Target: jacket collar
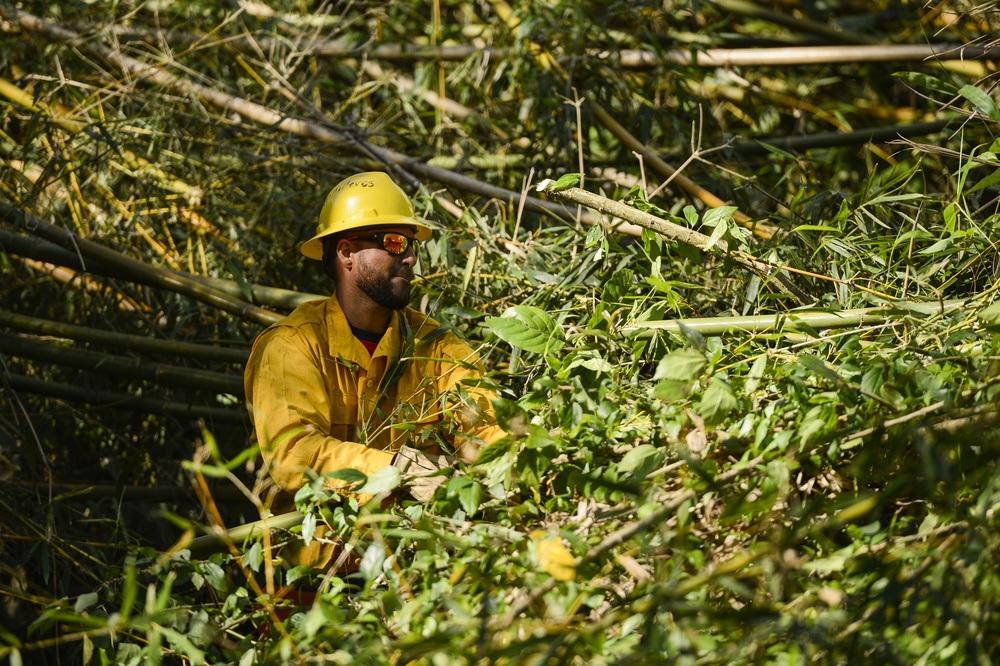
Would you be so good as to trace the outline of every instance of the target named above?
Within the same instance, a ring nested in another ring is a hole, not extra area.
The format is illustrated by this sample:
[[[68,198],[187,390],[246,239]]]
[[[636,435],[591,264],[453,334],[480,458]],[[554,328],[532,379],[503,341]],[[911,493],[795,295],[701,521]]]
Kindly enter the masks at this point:
[[[357,364],[367,370],[371,362],[381,357],[386,357],[384,362],[399,357],[402,345],[402,334],[400,328],[400,319],[402,312],[390,318],[390,324],[373,354],[370,355],[360,340],[353,335],[349,324],[336,296],[332,295],[327,301],[325,318],[328,325],[328,344],[332,354],[338,354],[348,361]]]

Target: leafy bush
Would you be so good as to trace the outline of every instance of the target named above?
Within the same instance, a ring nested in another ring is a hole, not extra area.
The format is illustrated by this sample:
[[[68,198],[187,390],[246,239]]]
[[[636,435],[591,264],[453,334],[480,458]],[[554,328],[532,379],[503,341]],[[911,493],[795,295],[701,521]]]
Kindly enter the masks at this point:
[[[997,111],[984,62],[706,67],[670,60],[711,47],[795,43],[831,35],[790,12],[783,19],[720,0],[709,3],[397,3],[302,10],[185,2],[124,7],[85,3],[22,3],[27,10],[86,36],[75,42],[2,4],[0,174],[4,327],[0,403],[1,654],[14,663],[649,663],[990,663],[998,651],[996,362]],[[306,296],[260,290],[259,286],[323,292],[318,266],[295,259],[331,182],[369,167],[393,170],[437,232],[421,256],[416,307],[431,311],[478,344],[500,392],[496,416],[509,434],[448,480],[430,503],[383,502],[399,478],[339,474],[375,500],[361,504],[309,484],[297,497],[299,514],[269,518],[270,530],[223,529],[262,519],[250,490],[260,471],[243,422],[238,361],[264,323]],[[807,6],[812,18],[855,42],[983,41],[990,29],[974,6]],[[335,539],[361,560],[356,575],[275,566],[273,545],[299,540]],[[696,244],[591,212],[611,199],[699,237]],[[75,234],[59,253],[24,249],[47,222]],[[83,339],[54,321],[165,343],[122,352],[123,338]],[[408,42],[423,47],[471,45],[461,61],[378,49]],[[160,268],[211,279],[199,296],[165,287]],[[509,194],[575,172],[522,206]],[[318,588],[316,599],[292,603],[284,585]],[[895,122],[886,143],[851,133]],[[918,119],[939,122],[929,138],[909,133]],[[576,212],[574,183],[599,200]],[[627,65],[630,49],[642,49],[655,65]],[[113,54],[129,56],[149,71],[130,71]],[[443,110],[430,89],[464,105]],[[31,331],[13,314],[50,322]],[[52,263],[75,268],[75,283]],[[143,372],[121,370],[128,356]]]

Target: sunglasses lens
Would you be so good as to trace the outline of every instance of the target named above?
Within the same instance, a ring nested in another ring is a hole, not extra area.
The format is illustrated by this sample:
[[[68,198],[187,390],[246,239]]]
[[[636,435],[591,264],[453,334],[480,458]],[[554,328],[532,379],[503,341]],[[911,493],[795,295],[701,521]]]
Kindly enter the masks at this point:
[[[397,255],[404,253],[408,246],[408,238],[402,235],[392,233],[388,233],[383,236],[383,246],[386,251],[392,254]]]

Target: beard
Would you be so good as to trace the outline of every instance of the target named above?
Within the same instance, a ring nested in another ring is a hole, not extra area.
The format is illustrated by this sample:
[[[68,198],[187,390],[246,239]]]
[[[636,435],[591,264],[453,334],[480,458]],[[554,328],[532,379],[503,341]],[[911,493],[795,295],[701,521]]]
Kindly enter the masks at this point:
[[[408,276],[403,274],[380,275],[364,267],[358,274],[356,280],[357,286],[376,303],[381,306],[394,310],[401,310],[409,304],[411,288]],[[397,280],[397,276],[404,279]]]

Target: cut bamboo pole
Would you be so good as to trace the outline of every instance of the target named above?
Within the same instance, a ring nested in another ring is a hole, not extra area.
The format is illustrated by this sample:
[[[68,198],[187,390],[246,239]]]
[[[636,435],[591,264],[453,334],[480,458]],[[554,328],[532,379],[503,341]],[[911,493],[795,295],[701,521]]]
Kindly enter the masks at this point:
[[[265,519],[241,525],[228,529],[222,535],[210,534],[195,538],[187,546],[193,557],[204,557],[215,552],[226,552],[229,543],[241,544],[249,539],[262,534],[266,530],[287,530],[302,524],[304,515],[297,510]]]
[[[813,330],[858,327],[898,320],[914,316],[922,318],[951,313],[970,308],[973,302],[969,300],[952,300],[941,302],[901,302],[886,306],[838,311],[794,311],[781,314],[739,317],[713,317],[696,319],[647,321],[630,324],[617,329],[624,333],[638,333],[640,337],[648,337],[659,331],[680,334],[687,330],[713,336],[737,333],[773,333],[787,331],[796,331],[808,328]]]
[[[840,43],[867,44],[873,44],[878,41],[873,38],[847,31],[838,27],[803,18],[793,16],[761,7],[748,0],[708,0],[712,4],[726,11],[770,22],[790,29],[798,33],[813,34]]]
[[[552,190],[553,181],[544,181],[538,185],[552,196],[571,201],[651,230],[670,240],[674,240],[704,252],[729,259],[759,276],[766,284],[773,282],[778,290],[790,296],[801,304],[809,301],[811,297],[795,285],[788,276],[770,265],[742,252],[731,251],[724,240],[719,240],[712,244],[710,237],[701,233],[676,224],[618,202],[576,187],[559,190]]]
[[[766,47],[718,48],[680,48],[657,52],[641,49],[587,50],[583,57],[596,60],[605,60],[625,70],[648,70],[670,65],[709,67],[761,67],[839,64],[862,62],[895,62],[1000,60],[1000,49],[974,44],[941,43],[937,44],[849,44]],[[333,59],[364,58],[389,62],[419,62],[431,60],[461,62],[480,56],[495,60],[502,60],[510,56],[512,49],[470,45],[428,46],[413,44],[368,43],[359,45],[355,40],[310,40],[291,47],[314,56]],[[205,41],[205,36],[177,31],[138,31],[130,27],[117,26],[113,29],[120,42],[141,41],[154,44],[164,43],[187,46]],[[289,40],[254,36],[253,40],[263,51],[270,52],[290,48]],[[227,44],[247,50],[248,36],[228,39]]]
[[[0,217],[28,230],[65,249],[78,252],[85,258],[94,259],[130,274],[142,275],[155,286],[171,290],[248,320],[267,325],[277,321],[283,317],[278,313],[255,306],[167,270],[151,266],[140,261],[132,259],[92,241],[80,237],[73,233],[50,224],[13,206],[0,202]]]
[[[245,424],[248,418],[245,410],[220,408],[139,397],[45,381],[13,374],[5,374],[4,379],[5,385],[14,391],[19,391],[61,399],[67,401],[88,404],[101,409],[112,408],[149,414],[157,414],[192,420],[205,419],[212,423],[234,425]]]
[[[83,261],[78,253],[71,252],[42,238],[20,234],[0,229],[0,252],[5,252],[15,255],[107,277],[132,281],[141,284],[152,284],[141,275],[116,269],[101,262],[93,260]],[[326,298],[328,295],[296,291],[254,284],[248,284],[254,304],[290,310],[305,302]],[[171,271],[183,278],[195,281],[223,292],[235,298],[242,298],[244,294],[243,286],[234,281],[177,271]]]
[[[113,332],[47,320],[8,312],[0,311],[0,325],[24,332],[102,345],[134,351],[176,356],[196,360],[211,361],[219,363],[245,364],[250,351],[169,340],[161,340],[153,338]]]
[[[130,312],[141,311],[148,311],[148,307],[141,305],[124,294],[105,285],[96,283],[88,277],[73,270],[57,265],[25,258],[24,261],[26,266],[42,273],[47,274],[55,280],[79,290],[102,295],[114,300],[119,310]]]
[[[963,44],[880,44],[859,46],[812,46],[728,49],[716,48],[699,51],[666,51],[662,57],[646,52],[636,51],[622,52],[623,66],[627,62],[637,69],[640,62],[646,67],[652,68],[673,64],[707,67],[777,67],[840,64],[867,62],[934,62],[958,60],[1000,60],[1000,50],[977,45]]]
[[[147,381],[167,386],[183,387],[234,395],[243,398],[243,380],[241,376],[172,365],[146,362],[138,359],[80,349],[68,348],[63,345],[33,337],[16,336],[0,333],[0,352],[98,373],[114,375]]]
[[[682,174],[664,160],[655,152],[632,135],[600,105],[588,99],[588,105],[598,122],[607,129],[620,141],[631,150],[639,154],[662,176],[677,183],[680,188],[706,205],[713,208],[726,205],[724,201],[708,190]],[[740,225],[752,229],[756,235],[766,239],[772,238],[776,231],[773,227],[754,221],[744,213],[737,210],[733,217]]]

